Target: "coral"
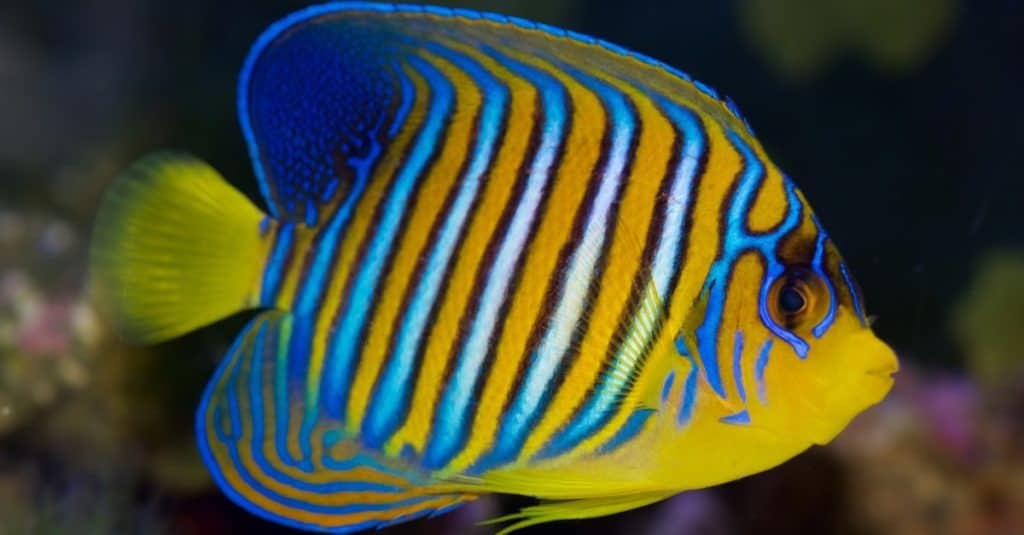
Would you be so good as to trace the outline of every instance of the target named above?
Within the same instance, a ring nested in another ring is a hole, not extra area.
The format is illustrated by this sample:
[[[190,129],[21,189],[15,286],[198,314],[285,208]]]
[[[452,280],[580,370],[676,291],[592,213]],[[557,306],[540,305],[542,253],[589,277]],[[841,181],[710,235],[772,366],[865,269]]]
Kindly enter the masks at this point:
[[[863,414],[836,441],[834,449],[848,467],[851,481],[851,517],[863,531],[874,533],[1023,533],[1024,527],[1024,436],[1014,434],[1008,422],[1024,420],[1024,406],[1013,408],[997,403],[996,391],[976,387],[969,378],[950,373],[924,372],[906,365],[898,375],[895,390],[882,405]]]
[[[72,261],[80,248],[80,239],[70,225],[56,218],[37,213],[0,209],[0,435],[15,428],[41,409],[50,406],[62,395],[83,389],[91,379],[92,357],[101,337],[98,321],[81,288],[82,264]]]

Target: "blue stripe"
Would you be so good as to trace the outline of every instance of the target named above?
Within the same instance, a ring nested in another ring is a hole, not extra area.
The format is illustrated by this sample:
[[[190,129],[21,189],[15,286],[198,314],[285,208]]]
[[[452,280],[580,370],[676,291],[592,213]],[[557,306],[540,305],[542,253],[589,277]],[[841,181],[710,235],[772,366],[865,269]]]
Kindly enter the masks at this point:
[[[749,412],[747,409],[743,409],[735,413],[721,418],[720,419],[721,422],[735,425],[748,425],[751,421]]]
[[[668,373],[663,385],[661,393],[661,400],[662,402],[666,401],[670,393],[674,383],[675,375],[674,369]]]
[[[371,145],[367,156],[361,158],[351,157],[346,161],[355,172],[355,180],[351,191],[318,238],[314,259],[303,284],[293,313],[296,319],[288,353],[290,357],[288,375],[292,377],[307,376],[315,318],[315,309],[326,284],[327,274],[336,259],[342,236],[355,207],[362,195],[381,150],[380,145],[374,141]],[[311,453],[308,443],[309,435],[317,420],[319,403],[318,392],[311,386],[320,381],[321,377],[309,377],[310,384],[306,388],[305,411],[301,428],[302,467],[309,468]],[[376,139],[376,135],[371,135],[370,139]]]
[[[410,79],[402,73],[401,67],[396,65],[394,69],[398,77],[399,81],[401,97],[400,104],[394,120],[388,130],[388,137],[396,137],[404,125],[415,100],[414,98],[416,90]]]
[[[758,310],[763,324],[775,335],[787,342],[794,350],[801,359],[806,358],[809,347],[803,339],[776,323],[768,309],[771,305],[769,299],[771,284],[785,273],[786,268],[776,259],[770,259],[765,279],[760,292]]]
[[[250,439],[250,450],[253,462],[257,464],[263,473],[283,485],[309,492],[322,493],[345,492],[401,492],[401,488],[390,485],[357,481],[342,481],[331,483],[311,483],[296,479],[279,471],[272,461],[265,458],[262,453],[267,434],[264,425],[263,392],[264,382],[262,377],[264,354],[266,350],[266,337],[269,321],[264,321],[258,328],[252,346],[252,353],[239,356],[250,361],[248,393],[250,405],[250,421],[252,425],[252,435]]]
[[[862,325],[867,326],[867,324],[858,293],[850,275],[847,265],[842,261],[839,265],[840,271],[850,293],[855,312]]]
[[[210,441],[216,433],[206,433],[205,422],[207,410],[214,410],[215,419],[221,408],[220,404],[211,406],[214,394],[219,394],[220,399],[226,401],[233,435],[240,439],[241,430],[238,424],[243,416],[235,389],[241,382],[239,375],[246,356],[252,357],[253,353],[239,354],[245,340],[253,328],[259,328],[254,342],[248,347],[255,348],[264,346],[263,331],[266,326],[262,318],[257,318],[245,330],[234,345],[223,365],[218,369],[205,392],[196,419],[196,428],[201,456],[221,489],[232,501],[256,515],[292,527],[323,530],[325,526],[298,522],[291,518],[274,514],[251,502],[234,488],[225,476],[225,468],[218,463],[212,451],[213,445]],[[437,496],[420,496],[383,504],[350,504],[338,506],[320,506],[282,496],[266,488],[245,469],[236,440],[222,441],[238,476],[246,486],[270,500],[292,508],[316,513],[339,516],[364,512],[381,511],[413,505],[432,499]],[[333,533],[345,533],[379,525],[380,521],[369,521],[364,523],[330,527]],[[255,367],[250,373],[250,396],[254,385],[261,384]],[[262,428],[254,426],[252,439],[261,436]],[[261,417],[256,417],[253,422],[261,422]],[[323,492],[332,492],[332,488],[326,488]],[[351,491],[351,489],[339,489],[339,491]],[[257,464],[262,466],[262,462],[257,459]],[[254,366],[257,359],[251,359]],[[224,380],[225,373],[230,375]]]
[[[391,466],[386,465],[373,455],[362,449],[351,457],[340,459],[332,456],[332,449],[343,440],[357,440],[353,438],[347,438],[342,429],[335,428],[327,430],[321,435],[321,465],[327,469],[339,471],[349,471],[359,467],[366,467],[398,477],[406,479],[411,486],[420,486],[424,484],[415,472],[403,472]]]
[[[759,249],[767,264],[766,274],[759,297],[759,304],[758,308],[761,321],[771,332],[789,344],[801,359],[806,358],[809,348],[808,344],[801,338],[790,331],[777,324],[773,319],[768,309],[769,303],[769,293],[772,283],[785,272],[785,268],[774,253],[775,247],[780,240],[799,225],[802,204],[796,193],[796,187],[787,180],[786,187],[787,203],[789,207],[784,221],[774,233],[750,238]]]
[[[480,305],[468,335],[459,351],[452,377],[444,389],[424,455],[424,465],[436,469],[447,464],[466,440],[471,399],[477,383],[484,379],[479,376],[483,359],[489,350],[488,346],[499,318],[498,313],[501,305],[507,297],[506,292],[529,231],[552,171],[551,167],[565,135],[566,107],[564,89],[555,78],[488,48],[487,53],[503,64],[511,71],[538,87],[545,121],[537,154],[532,164],[523,195],[505,232],[501,247],[492,264],[479,300]]]
[[[773,343],[772,339],[768,338],[763,345],[759,353],[755,366],[755,376],[758,387],[758,396],[763,405],[767,402],[766,397],[766,391],[764,379],[765,370],[770,358],[770,354]]]
[[[825,268],[823,264],[826,247],[825,244],[827,236],[816,216],[811,215],[812,219],[818,232],[815,253],[811,266],[821,280],[827,287],[829,294],[829,307],[826,314],[817,325],[813,326],[812,333],[816,338],[821,338],[828,329],[834,322],[837,305],[837,299],[836,292],[830,279],[825,272]]]
[[[412,57],[410,64],[423,75],[431,89],[432,99],[428,114],[412,151],[397,177],[386,201],[382,203],[383,212],[355,279],[351,292],[345,300],[346,306],[343,314],[335,321],[336,331],[331,337],[323,372],[323,399],[327,414],[344,422],[351,380],[357,368],[356,357],[361,349],[361,339],[366,326],[367,315],[374,303],[373,299],[391,249],[398,240],[397,234],[408,204],[417,183],[439,145],[445,122],[452,112],[454,100],[454,89],[449,80],[426,60]]]
[[[681,246],[689,229],[685,228],[686,220],[685,215],[695,201],[695,184],[700,163],[707,150],[707,139],[701,119],[692,110],[678,105],[663,97],[655,96],[662,112],[673,122],[676,130],[682,133],[683,144],[681,151],[679,164],[669,195],[674,202],[665,203],[665,227],[660,238],[652,269],[652,275],[658,295],[668,300],[669,282],[679,275],[681,258],[684,251]]]
[[[318,239],[318,247],[312,264],[297,301],[296,308],[297,315],[304,315],[313,312],[324,288],[328,272],[332,265],[344,231],[358,201],[361,197],[370,176],[373,165],[381,153],[380,144],[374,143],[369,154],[364,158],[349,158],[348,162],[356,172],[356,179],[353,189]]]
[[[513,460],[520,452],[527,438],[553,397],[557,383],[554,379],[570,347],[572,337],[577,331],[584,314],[586,291],[595,274],[598,259],[587,255],[590,251],[600,250],[614,227],[609,219],[613,213],[612,204],[618,197],[636,127],[635,120],[623,95],[607,84],[568,66],[562,66],[567,72],[600,97],[609,111],[608,124],[612,130],[609,160],[603,172],[599,189],[594,198],[587,224],[565,272],[554,313],[540,344],[531,356],[522,385],[502,419],[493,450],[481,461],[483,466],[499,464]]]
[[[644,426],[650,417],[656,411],[649,409],[642,409],[634,412],[629,417],[623,426],[606,442],[597,448],[596,452],[598,455],[608,453],[620,447],[637,436],[642,431]]]
[[[652,278],[659,297],[664,295],[672,278],[677,275],[682,252],[682,243],[687,231],[685,227],[685,215],[692,201],[692,191],[699,167],[699,162],[705,151],[706,139],[700,119],[691,111],[657,95],[650,95],[658,100],[663,112],[674,124],[676,130],[682,133],[683,142],[679,165],[675,172],[669,196],[680,201],[665,203],[665,225],[655,254]],[[605,377],[580,411],[559,433],[555,435],[538,457],[549,457],[564,453],[593,434],[611,418],[615,405],[620,398],[617,391],[608,392],[609,377]],[[638,332],[646,334],[645,338],[653,338],[658,333],[644,326],[647,319],[642,311],[633,318],[626,339],[636,338]],[[619,360],[627,349],[623,347],[613,358]]]
[[[439,291],[459,238],[495,151],[502,124],[507,113],[508,91],[496,78],[478,64],[462,55],[438,46],[427,45],[431,51],[447,59],[470,75],[479,87],[483,97],[476,141],[470,153],[472,158],[465,175],[459,178],[459,190],[432,248],[418,284],[403,315],[393,352],[373,393],[370,404],[373,408],[363,426],[363,435],[369,444],[381,444],[389,438],[400,424],[408,408],[410,393],[415,384],[412,374],[415,370],[414,362],[425,332],[431,312],[436,306]]]
[[[220,488],[232,501],[255,515],[289,526],[306,529],[323,529],[322,526],[299,522],[292,519],[274,514],[251,502],[237,491],[224,475],[224,468],[218,462],[212,451],[211,439],[214,434],[206,433],[206,410],[214,410],[214,418],[219,418],[218,414],[222,409],[219,404],[211,407],[211,402],[214,394],[219,392],[228,403],[229,419],[234,437],[240,438],[241,431],[238,425],[241,415],[234,386],[238,381],[242,359],[238,357],[238,351],[246,337],[239,336],[228,355],[237,355],[228,359],[219,367],[204,393],[200,408],[196,415],[196,430],[201,457]],[[228,451],[236,472],[246,485],[272,500],[300,509],[313,511],[316,509],[304,503],[282,498],[261,485],[244,469],[235,444],[237,440],[222,443]],[[324,511],[329,514],[344,514],[371,510],[361,506],[343,506]],[[376,521],[356,525],[334,528],[335,533],[355,531],[376,525]],[[257,317],[246,329],[246,333],[262,319]],[[393,503],[374,510],[384,510],[402,503]],[[224,374],[230,372],[227,382],[223,380]]]
[[[744,344],[743,341],[743,333],[740,331],[736,331],[734,339],[733,364],[733,376],[740,399],[745,402],[746,400],[746,393],[743,379],[742,358]]]
[[[703,93],[715,100],[720,100],[719,95],[716,90],[705,84],[699,81],[695,80],[693,82],[696,88],[698,89]]]
[[[211,406],[210,402],[214,393],[225,387],[222,383],[221,377],[230,370],[229,377],[236,377],[240,360],[237,356],[240,347],[245,340],[245,336],[238,336],[227,353],[225,361],[219,366],[204,393],[196,418],[197,437],[206,436],[206,425],[205,420],[206,412]],[[212,405],[216,437],[223,442],[238,440],[242,436],[239,422],[228,417],[227,422],[230,428],[226,433],[222,428],[224,417],[222,404]],[[247,330],[260,321],[258,317],[247,325]],[[215,463],[207,463],[212,469],[216,467]]]
[[[261,299],[261,305],[268,306],[275,302],[283,275],[284,268],[293,246],[295,229],[293,223],[285,222],[280,225],[276,234],[273,250],[264,270]]]
[[[278,426],[274,436],[276,452],[279,458],[286,464],[300,468],[309,467],[309,458],[307,457],[305,463],[292,457],[286,443],[291,423],[291,407],[288,400],[297,386],[299,389],[304,388],[303,374],[289,377],[290,366],[289,351],[293,321],[288,318],[281,322],[276,359],[274,397],[276,419]]]
[[[730,198],[725,217],[726,228],[722,237],[721,252],[709,271],[708,281],[712,282],[705,319],[696,329],[700,363],[708,383],[721,398],[726,399],[726,393],[720,372],[718,345],[718,335],[720,331],[728,289],[725,282],[736,261],[746,249],[757,245],[756,239],[745,233],[746,219],[758,189],[764,179],[765,171],[764,165],[753,151],[734,132],[729,132],[728,137],[741,155],[743,164],[734,195]]]
[[[678,425],[682,426],[688,423],[692,418],[696,396],[697,379],[699,368],[693,356],[687,351],[685,341],[676,338],[676,348],[680,355],[687,359],[690,364],[690,368],[683,387],[682,396],[676,420]]]
[[[807,343],[799,337],[775,323],[768,310],[768,295],[772,282],[785,272],[775,253],[779,241],[794,229],[799,223],[802,206],[791,182],[785,181],[788,208],[784,220],[774,231],[760,234],[752,234],[747,231],[747,217],[764,177],[764,165],[750,147],[734,132],[728,132],[727,137],[742,157],[744,164],[735,192],[727,209],[725,233],[722,238],[722,252],[709,271],[707,284],[711,285],[705,319],[696,330],[699,355],[708,383],[723,400],[727,396],[720,377],[717,341],[721,326],[728,287],[722,282],[726,281],[737,260],[746,252],[757,252],[766,263],[765,279],[759,295],[759,313],[762,321],[768,329],[791,345],[796,353],[802,358],[806,356],[808,348]]]

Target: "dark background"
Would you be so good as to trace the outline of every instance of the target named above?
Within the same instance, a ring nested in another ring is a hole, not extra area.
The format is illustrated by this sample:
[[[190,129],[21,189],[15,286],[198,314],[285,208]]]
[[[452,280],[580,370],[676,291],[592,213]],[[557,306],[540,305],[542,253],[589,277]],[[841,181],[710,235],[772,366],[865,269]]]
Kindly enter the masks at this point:
[[[735,99],[772,157],[803,190],[863,285],[870,313],[877,315],[876,331],[900,353],[913,382],[896,393],[918,415],[935,412],[939,428],[965,410],[964,421],[992,416],[995,429],[1012,429],[1022,391],[981,375],[1013,375],[1019,367],[1024,316],[1020,255],[1024,233],[1024,2],[931,0],[535,1],[445,3],[528,17],[603,38],[671,64]],[[256,188],[235,113],[236,76],[250,44],[269,23],[308,3],[288,1],[117,0],[16,2],[0,3],[0,275],[15,273],[43,304],[83,302],[83,260],[89,226],[103,188],[136,157],[159,148],[181,148],[201,156],[256,199]],[[0,337],[0,405],[9,402],[13,416],[0,429],[0,503],[5,480],[34,489],[18,503],[25,518],[34,518],[96,506],[75,489],[102,489],[110,495],[111,533],[144,525],[184,533],[216,533],[224,529],[276,530],[241,513],[207,487],[201,473],[181,490],[160,473],[188,471],[191,411],[214,362],[239,326],[237,318],[155,349],[123,349],[98,325],[92,339],[69,341],[85,379],[77,382],[47,376],[64,355],[58,346],[42,364],[25,365],[33,351]],[[903,524],[864,523],[850,474],[860,463],[905,462],[881,457],[859,461],[822,448],[774,471],[667,505],[703,521],[693,532],[751,532],[776,529],[792,532],[913,532]],[[680,525],[656,507],[606,520],[537,529],[673,533]],[[984,510],[1010,507],[1017,493],[986,500],[992,464],[970,457],[957,473],[957,485],[980,485]],[[0,311],[19,333],[19,285],[5,294],[0,283]],[[994,476],[997,485],[1024,474],[1013,438],[1008,473]],[[461,528],[450,518],[406,527],[407,533]],[[20,395],[30,379],[50,384],[51,396]],[[169,467],[154,468],[152,459],[168,449],[180,456]],[[16,237],[4,242],[3,216]],[[972,441],[988,441],[971,423]],[[948,504],[940,506],[936,518],[946,523]],[[51,421],[76,420],[70,431]],[[97,471],[96,466],[112,459],[116,467]],[[1016,353],[989,349],[988,345],[1016,348]],[[10,379],[27,365],[26,379]],[[984,271],[986,257],[999,267]],[[49,252],[55,238],[64,248]]]

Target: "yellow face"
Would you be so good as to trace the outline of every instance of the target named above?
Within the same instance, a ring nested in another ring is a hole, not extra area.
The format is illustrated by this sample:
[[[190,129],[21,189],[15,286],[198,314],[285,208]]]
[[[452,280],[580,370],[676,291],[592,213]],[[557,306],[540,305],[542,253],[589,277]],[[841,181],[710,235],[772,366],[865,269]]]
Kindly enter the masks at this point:
[[[728,236],[720,259],[711,267],[701,309],[694,316],[698,321],[687,338],[685,331],[681,352],[690,355],[707,388],[701,394],[719,399],[724,415],[718,420],[725,425],[754,428],[783,435],[795,443],[828,443],[855,415],[881,400],[892,385],[892,375],[898,367],[894,352],[872,334],[863,306],[863,299],[844,261],[800,194],[789,185],[787,211],[774,233],[744,234],[742,228]]]
[[[734,290],[747,295],[734,297],[751,304],[725,313],[735,320],[734,332],[752,347],[743,350],[739,363],[753,362],[755,392],[746,394],[752,423],[817,444],[827,443],[846,426],[854,416],[882,399],[891,387],[898,365],[894,352],[872,333],[863,309],[863,299],[845,264],[831,241],[823,236],[812,220],[812,225],[798,230],[779,249],[778,265],[767,273],[761,262],[744,259],[737,263],[734,280],[746,279],[754,283],[741,285]],[[719,350],[719,362],[728,353]]]
[[[691,488],[720,483],[775,466],[814,444],[825,444],[835,437],[857,414],[881,400],[890,389],[898,366],[894,352],[873,334],[864,310],[863,298],[838,251],[796,189],[787,182],[776,203],[779,220],[771,228],[754,233],[742,217],[727,217],[721,251],[711,266],[700,298],[680,329],[673,349],[666,348],[667,362],[688,362],[674,371],[683,381],[667,382],[660,399],[665,420],[655,474],[667,484],[676,483]],[[679,453],[701,451],[698,457]]]

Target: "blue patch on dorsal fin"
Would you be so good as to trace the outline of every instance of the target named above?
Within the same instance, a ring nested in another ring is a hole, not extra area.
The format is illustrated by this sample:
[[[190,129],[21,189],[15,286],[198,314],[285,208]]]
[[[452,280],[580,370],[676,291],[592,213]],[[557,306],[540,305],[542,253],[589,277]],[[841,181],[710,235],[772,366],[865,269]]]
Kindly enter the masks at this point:
[[[262,35],[251,50],[240,77],[238,95],[238,114],[261,189],[270,211],[277,218],[313,226],[319,223],[324,214],[318,207],[332,201],[345,182],[354,179],[349,160],[364,158],[373,151],[374,144],[386,143],[384,130],[401,110],[402,90],[395,73],[395,60],[389,48],[381,45],[373,32],[355,27],[339,28],[329,24],[301,23],[306,18],[301,11],[275,24]]]
[[[424,51],[424,44],[443,37],[476,47],[500,43],[523,53],[554,57],[570,62],[582,60],[618,73],[637,70],[640,65],[661,70],[655,77],[682,81],[712,101],[700,106],[720,120],[730,122],[729,129],[750,130],[733,102],[685,73],[649,57],[599,39],[524,19],[468,10],[439,7],[361,2],[322,4],[301,10],[272,25],[255,43],[247,59],[239,80],[238,112],[260,187],[271,213],[277,218],[305,224],[321,225],[331,212],[320,207],[339,201],[334,196],[352,193],[356,160],[365,166],[368,155],[380,154],[408,109],[410,86],[400,73],[410,56]],[[643,83],[652,73],[647,71],[633,82]],[[579,44],[595,47],[580,51]]]

